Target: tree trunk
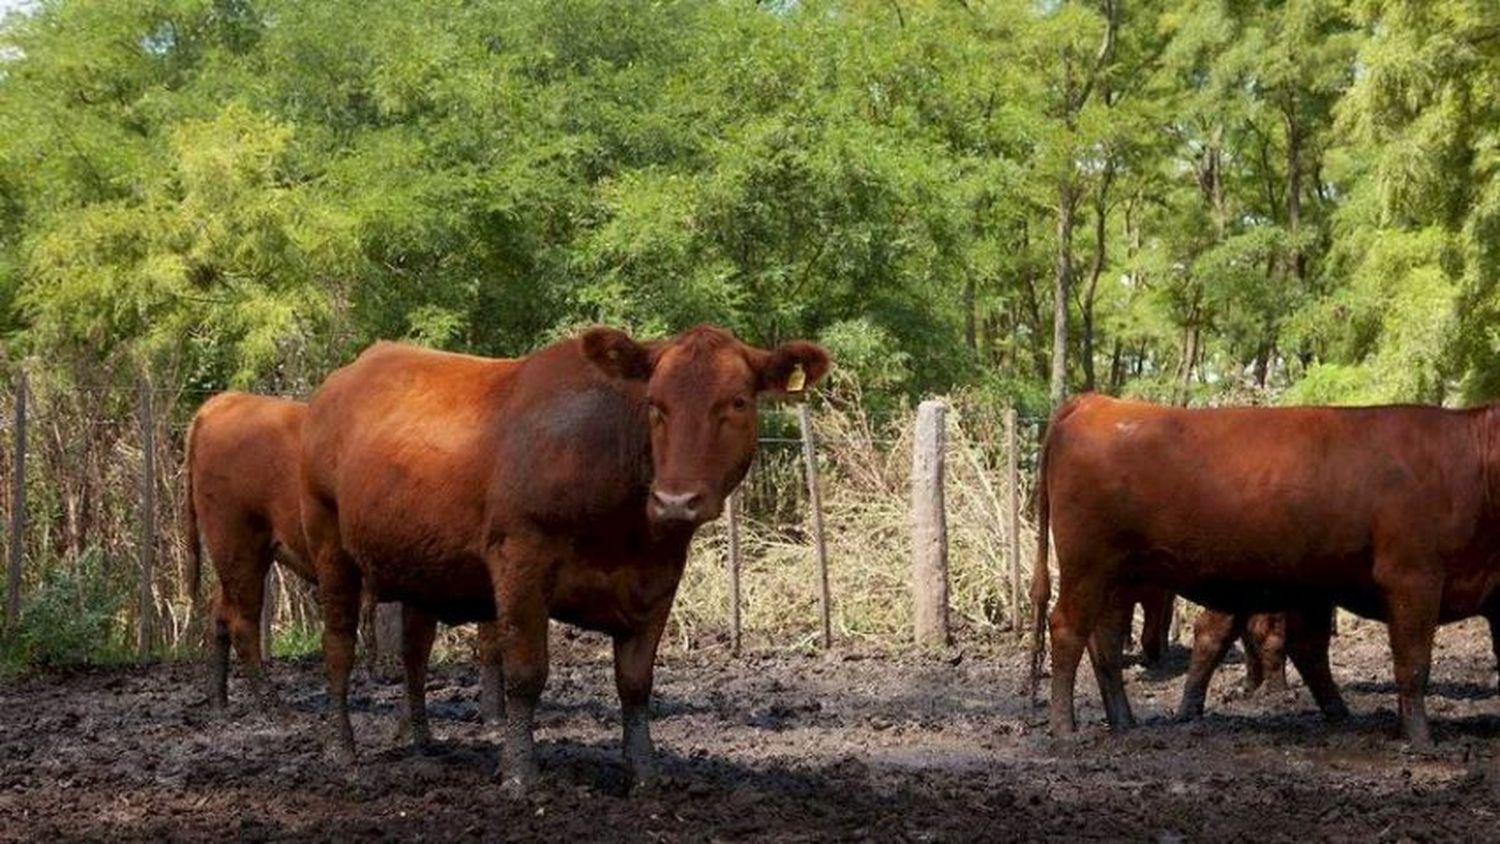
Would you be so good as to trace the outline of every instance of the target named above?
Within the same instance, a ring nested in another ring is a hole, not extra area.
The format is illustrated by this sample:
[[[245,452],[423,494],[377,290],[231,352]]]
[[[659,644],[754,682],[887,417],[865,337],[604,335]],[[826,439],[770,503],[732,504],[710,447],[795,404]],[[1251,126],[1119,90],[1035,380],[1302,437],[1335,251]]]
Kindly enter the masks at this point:
[[[1300,227],[1302,184],[1302,149],[1303,143],[1302,130],[1296,115],[1296,103],[1295,94],[1288,94],[1285,117],[1287,122],[1287,171],[1286,194],[1288,230],[1292,245],[1289,263],[1290,273],[1300,284],[1305,281],[1306,259],[1300,240]]]
[[[1200,351],[1200,331],[1194,323],[1188,327],[1183,358],[1180,389],[1177,403],[1185,407],[1190,403],[1192,376]]]
[[[1054,282],[1053,341],[1050,380],[1050,399],[1053,407],[1060,406],[1066,396],[1066,363],[1068,340],[1068,304],[1072,281],[1072,237],[1076,213],[1076,197],[1070,175],[1060,183],[1058,202],[1056,270]]]
[[[972,354],[976,353],[978,349],[975,281],[972,273],[966,273],[963,294],[963,303],[965,319],[965,347]]]
[[[1100,177],[1099,186],[1094,199],[1094,231],[1096,245],[1089,272],[1089,278],[1081,306],[1082,323],[1081,328],[1081,351],[1084,379],[1083,389],[1088,393],[1097,390],[1094,358],[1095,328],[1094,314],[1099,280],[1106,263],[1108,203],[1108,197],[1114,174],[1114,166],[1111,160],[1106,165]]]
[[[1121,390],[1124,371],[1121,340],[1117,337],[1113,341],[1113,347],[1109,372],[1107,392],[1112,395],[1119,395]]]

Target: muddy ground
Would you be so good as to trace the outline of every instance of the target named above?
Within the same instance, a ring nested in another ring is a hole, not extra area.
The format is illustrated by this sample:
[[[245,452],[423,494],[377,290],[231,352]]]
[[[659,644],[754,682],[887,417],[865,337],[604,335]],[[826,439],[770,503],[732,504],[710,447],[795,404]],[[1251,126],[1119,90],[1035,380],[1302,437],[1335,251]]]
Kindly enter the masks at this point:
[[[56,674],[8,682],[0,693],[0,841],[334,838],[632,840],[1290,840],[1473,840],[1500,837],[1500,769],[1492,770],[1492,749],[1500,735],[1500,708],[1486,628],[1474,621],[1440,631],[1431,702],[1440,749],[1432,755],[1412,755],[1395,738],[1395,702],[1382,626],[1347,623],[1334,645],[1334,666],[1355,716],[1344,725],[1325,726],[1297,678],[1286,696],[1246,698],[1236,693],[1243,667],[1229,664],[1216,679],[1207,721],[1180,726],[1167,718],[1178,697],[1185,652],[1158,676],[1131,669],[1128,689],[1143,727],[1121,738],[1104,733],[1090,671],[1080,672],[1084,736],[1052,740],[1021,696],[1025,658],[1015,650],[966,648],[942,656],[810,655],[665,655],[658,670],[655,734],[668,785],[650,796],[626,798],[608,647],[600,640],[555,634],[554,668],[540,715],[539,748],[545,784],[532,801],[507,801],[494,785],[495,746],[476,714],[477,677],[467,663],[440,665],[428,690],[439,747],[427,755],[410,752],[394,738],[397,686],[361,681],[356,690],[359,765],[343,770],[323,761],[321,723],[327,705],[317,660],[276,663],[273,674],[295,713],[288,726],[257,714],[236,680],[230,717],[214,717],[204,704],[200,666],[186,663]]]

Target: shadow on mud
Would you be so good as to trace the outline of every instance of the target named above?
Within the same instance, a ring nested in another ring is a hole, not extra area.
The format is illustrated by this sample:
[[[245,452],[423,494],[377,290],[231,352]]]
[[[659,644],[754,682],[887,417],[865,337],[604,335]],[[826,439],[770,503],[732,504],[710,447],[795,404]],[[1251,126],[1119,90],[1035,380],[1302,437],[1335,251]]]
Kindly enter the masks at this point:
[[[1429,697],[1438,697],[1456,700],[1478,700],[1497,697],[1497,686],[1472,682],[1434,681],[1429,683],[1428,691]],[[1359,693],[1396,695],[1396,687],[1393,680],[1385,680],[1373,681],[1367,680],[1349,683],[1344,687],[1349,691]]]

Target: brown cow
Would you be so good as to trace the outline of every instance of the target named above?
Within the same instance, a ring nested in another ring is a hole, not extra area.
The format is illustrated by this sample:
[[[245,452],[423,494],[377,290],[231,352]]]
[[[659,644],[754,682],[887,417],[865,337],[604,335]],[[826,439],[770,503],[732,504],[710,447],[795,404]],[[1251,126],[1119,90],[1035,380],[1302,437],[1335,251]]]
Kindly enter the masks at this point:
[[[1192,659],[1178,713],[1179,720],[1191,720],[1202,716],[1206,693],[1214,672],[1221,663],[1235,637],[1241,634],[1246,652],[1247,676],[1246,689],[1253,692],[1264,683],[1269,692],[1283,691],[1287,688],[1284,656],[1286,643],[1297,635],[1306,621],[1300,612],[1257,614],[1248,618],[1206,609],[1195,622]],[[1488,619],[1493,653],[1500,669],[1500,619],[1491,613]],[[1348,713],[1336,688],[1329,712],[1335,719]]]
[[[203,548],[207,548],[220,585],[213,606],[209,692],[210,704],[219,710],[227,706],[228,657],[231,639],[257,701],[269,711],[281,712],[280,702],[264,671],[259,632],[266,575],[274,559],[309,583],[316,580],[301,525],[299,469],[302,429],[308,406],[302,402],[226,391],[204,402],[190,425],[186,444],[183,531],[188,550],[188,589],[197,603]],[[489,624],[481,625],[480,644],[482,671],[481,715],[492,723],[499,721],[499,666],[495,632]]]
[[[254,695],[263,707],[279,712],[280,702],[264,671],[259,632],[265,577],[274,559],[307,581],[315,579],[302,533],[297,479],[301,432],[307,406],[299,402],[227,391],[206,401],[191,422],[186,443],[184,533],[188,548],[188,587],[196,603],[202,564],[200,538],[214,565],[220,587],[214,601],[210,655],[209,703],[218,709],[227,706],[228,648],[232,640]]]
[[[1190,664],[1178,710],[1178,720],[1192,720],[1202,716],[1208,688],[1213,674],[1219,666],[1235,638],[1240,638],[1245,652],[1246,678],[1244,684],[1246,691],[1253,692],[1264,686],[1271,694],[1287,690],[1286,667],[1286,651],[1288,616],[1299,616],[1290,620],[1293,626],[1301,625],[1300,613],[1278,613],[1234,614],[1205,608],[1194,622],[1194,640]],[[1330,717],[1341,717],[1348,712],[1340,696],[1329,705]]]
[[[615,676],[623,712],[625,759],[637,787],[654,781],[648,710],[655,654],[696,528],[719,514],[725,497],[744,477],[757,443],[756,395],[799,391],[826,372],[828,355],[814,344],[794,340],[770,351],[747,346],[725,331],[705,325],[661,342],[641,344],[616,329],[596,328],[517,360],[494,360],[379,343],[330,377],[312,398],[304,445],[304,517],[322,587],[325,618],[324,645],[335,712],[332,752],[342,760],[354,757],[346,701],[359,588],[366,578],[382,599],[402,600],[406,613],[408,689],[420,692],[434,618],[451,622],[499,618],[506,685],[506,725],[502,741],[502,771],[507,792],[522,793],[537,777],[532,741],[533,712],[548,675],[548,618],[607,633],[614,638]]]
[[[1061,577],[1058,603],[1051,617],[1053,665],[1050,721],[1055,734],[1076,730],[1073,702],[1077,663],[1088,646],[1111,726],[1122,730],[1133,723],[1121,675],[1122,633],[1105,612],[1115,591],[1140,583],[1160,585],[1204,605],[1231,612],[1302,610],[1305,626],[1287,644],[1321,709],[1335,715],[1337,695],[1326,661],[1331,605],[1388,622],[1404,734],[1414,746],[1430,746],[1431,734],[1424,701],[1436,625],[1496,610],[1500,595],[1500,516],[1495,499],[1500,478],[1500,438],[1494,409],[1449,410],[1427,407],[1178,409],[1088,395],[1067,403],[1054,415],[1044,449],[1040,481],[1041,561],[1045,561],[1049,519]],[[1049,591],[1045,563],[1038,563],[1033,583],[1038,649]]]

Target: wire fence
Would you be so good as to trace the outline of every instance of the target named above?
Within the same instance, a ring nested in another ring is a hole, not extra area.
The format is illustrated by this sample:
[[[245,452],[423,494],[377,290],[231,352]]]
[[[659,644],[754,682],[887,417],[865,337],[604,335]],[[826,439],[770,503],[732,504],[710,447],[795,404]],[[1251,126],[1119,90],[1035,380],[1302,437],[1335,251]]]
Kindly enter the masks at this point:
[[[182,448],[193,409],[216,391],[158,386],[144,379],[133,390],[107,385],[58,386],[17,372],[0,394],[0,489],[7,515],[6,631],[12,645],[25,633],[62,642],[31,642],[30,660],[67,659],[76,653],[147,657],[196,649],[202,629],[186,587],[187,539],[177,527],[184,504]],[[735,498],[738,536],[731,538],[724,518],[702,530],[678,599],[670,635],[681,647],[739,646],[742,637],[764,646],[793,646],[840,638],[897,645],[911,641],[910,468],[915,414],[901,403],[876,419],[856,390],[835,389],[804,415],[794,406],[765,406],[757,455]],[[1029,573],[1034,539],[1029,517],[1029,491],[1041,421],[956,398],[944,446],[952,598],[957,636],[1020,629],[1020,577]],[[293,577],[274,583],[277,634],[311,643],[320,620],[312,588]]]

